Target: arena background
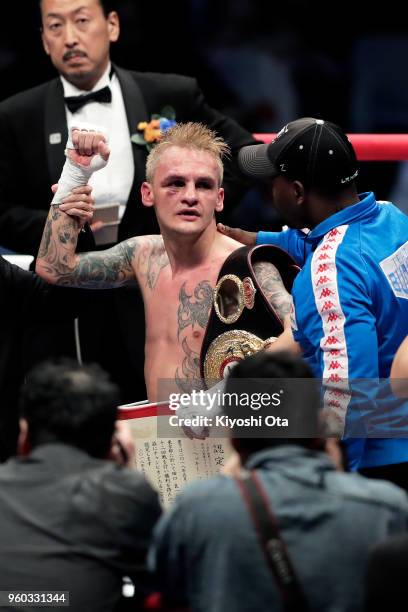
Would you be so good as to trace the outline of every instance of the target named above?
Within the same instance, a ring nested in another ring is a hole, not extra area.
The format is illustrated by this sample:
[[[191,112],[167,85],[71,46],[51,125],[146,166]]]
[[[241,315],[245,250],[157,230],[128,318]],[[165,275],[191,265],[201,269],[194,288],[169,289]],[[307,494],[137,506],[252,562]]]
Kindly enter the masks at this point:
[[[306,114],[336,121],[348,132],[408,132],[408,28],[394,2],[387,2],[380,10],[367,3],[346,1],[335,3],[286,0],[282,3],[265,0],[180,0],[169,2],[146,0],[118,0],[116,4],[121,19],[122,29],[120,41],[113,47],[112,58],[122,67],[144,71],[173,72],[195,76],[212,105],[235,117],[242,125],[253,132],[270,132],[278,129],[287,121]],[[39,29],[40,24],[37,0],[2,3],[0,27],[0,55],[1,99],[54,77],[55,73],[42,48]],[[359,191],[374,190],[379,199],[393,198],[403,208],[408,208],[408,190],[404,181],[408,164],[372,162],[361,165]],[[245,214],[235,220],[252,224],[268,225],[269,218],[254,211],[251,221]]]

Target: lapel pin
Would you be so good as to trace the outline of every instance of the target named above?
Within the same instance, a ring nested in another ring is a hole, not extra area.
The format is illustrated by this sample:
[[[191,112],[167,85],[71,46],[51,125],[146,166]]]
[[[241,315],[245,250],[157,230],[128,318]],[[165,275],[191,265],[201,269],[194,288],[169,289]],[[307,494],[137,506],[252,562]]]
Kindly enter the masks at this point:
[[[61,133],[53,133],[49,135],[49,141],[51,145],[61,144]]]

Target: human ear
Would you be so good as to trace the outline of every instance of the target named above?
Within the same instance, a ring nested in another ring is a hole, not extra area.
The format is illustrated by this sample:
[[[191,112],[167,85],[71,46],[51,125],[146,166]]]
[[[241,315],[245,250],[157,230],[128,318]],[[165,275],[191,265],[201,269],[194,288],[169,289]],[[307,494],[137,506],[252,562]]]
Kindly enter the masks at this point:
[[[220,212],[223,210],[224,206],[224,189],[219,187],[217,201],[215,206],[215,210],[216,212]]]
[[[304,202],[305,196],[305,189],[303,185],[300,181],[296,180],[292,183],[293,187],[295,196],[298,204],[302,204]]]
[[[152,188],[151,184],[146,181],[142,183],[141,188],[141,196],[142,202],[146,207],[150,207],[154,206],[154,200]]]
[[[108,14],[107,19],[108,24],[109,38],[110,42],[115,42],[118,40],[120,33],[120,26],[119,17],[116,11],[112,11]]]

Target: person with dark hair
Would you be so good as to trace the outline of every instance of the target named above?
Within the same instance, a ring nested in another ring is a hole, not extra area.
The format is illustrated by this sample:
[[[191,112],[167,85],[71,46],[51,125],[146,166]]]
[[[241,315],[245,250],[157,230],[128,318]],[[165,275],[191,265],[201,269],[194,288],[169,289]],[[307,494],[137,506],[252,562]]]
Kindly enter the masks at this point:
[[[302,268],[293,285],[292,335],[290,329],[272,346],[271,351],[294,346],[293,338],[300,346],[315,375],[323,379],[326,385],[325,402],[333,432],[345,433],[351,470],[363,470],[367,476],[386,478],[407,488],[408,456],[407,405],[394,399],[387,383],[394,354],[408,332],[408,284],[407,280],[408,236],[408,217],[389,202],[377,202],[373,192],[358,194],[355,182],[358,172],[355,152],[345,133],[339,126],[320,119],[302,118],[287,124],[270,144],[245,147],[240,151],[239,160],[242,170],[249,176],[267,185],[274,205],[286,219],[290,229],[277,233],[261,232],[249,235],[239,230],[223,227],[219,228],[223,233],[246,243],[274,244],[286,250]]]
[[[110,130],[111,138],[111,164],[92,179],[93,194],[101,217],[91,227],[93,232],[81,232],[78,251],[88,251],[94,248],[94,237],[98,245],[112,245],[134,236],[159,233],[154,211],[141,205],[139,188],[145,177],[145,164],[149,148],[161,130],[151,124],[152,116],[162,116],[161,127],[176,121],[200,121],[214,130],[228,142],[234,155],[226,163],[225,183],[227,207],[233,207],[249,185],[237,168],[236,155],[241,146],[255,142],[251,134],[207,104],[195,79],[181,75],[146,73],[124,70],[110,61],[110,45],[118,40],[120,33],[120,21],[113,2],[97,0],[41,0],[42,40],[45,51],[58,72],[57,78],[14,96],[0,103],[0,245],[21,253],[37,254],[48,209],[50,186],[57,181],[64,163],[64,149],[70,127],[77,121],[94,123]],[[143,373],[144,315],[140,291],[120,289],[113,295],[99,296],[97,308],[91,304],[88,313],[79,319],[79,334],[83,359],[100,363],[120,386],[124,401],[134,401],[135,397],[145,397]],[[73,325],[65,328],[39,331],[39,335],[49,334],[56,338],[74,335]],[[24,175],[24,189],[15,189],[20,182]]]
[[[318,449],[323,448],[321,437],[323,431],[320,420],[319,407],[319,388],[308,365],[301,359],[296,358],[289,353],[270,353],[261,352],[248,359],[239,362],[237,367],[232,369],[225,386],[225,394],[231,394],[231,401],[223,406],[223,412],[230,419],[237,419],[233,429],[232,445],[241,457],[259,449],[288,443],[288,438],[293,438],[293,444]],[[273,435],[268,435],[270,431],[267,425],[249,429],[245,421],[248,416],[248,402],[244,401],[245,397],[256,398],[260,401],[260,396],[264,391],[268,396],[277,398],[272,406],[268,404],[256,406],[256,415],[260,417],[264,425],[266,417],[284,419],[288,421],[283,428],[275,427]],[[266,437],[260,441],[263,433]],[[239,447],[243,439],[243,448]]]
[[[403,534],[391,538],[375,546],[370,555],[365,580],[365,603],[364,612],[383,612],[387,610],[394,612],[402,612],[406,609],[408,600],[408,586],[406,578],[406,569],[408,565],[408,535]]]
[[[111,445],[119,400],[118,390],[109,380],[108,376],[96,365],[83,367],[73,362],[63,360],[55,363],[49,362],[38,365],[28,376],[27,383],[21,388],[20,403],[20,412],[22,420],[20,424],[20,447],[22,435],[28,439],[31,449],[46,444],[61,443],[81,449],[92,457],[103,458],[107,456]]]
[[[107,0],[38,0],[41,13],[43,47],[59,75],[56,79],[14,96],[0,104],[1,168],[0,244],[16,251],[36,254],[47,214],[50,185],[58,180],[64,161],[64,149],[69,129],[72,123],[88,121],[109,129],[111,135],[112,153],[111,164],[92,182],[97,205],[108,201],[120,203],[118,239],[157,232],[158,226],[154,215],[141,206],[139,188],[145,177],[145,166],[150,140],[135,143],[130,137],[137,135],[139,122],[149,122],[152,115],[159,115],[164,107],[171,108],[177,121],[201,121],[225,139],[232,151],[232,158],[226,160],[225,179],[227,206],[232,206],[249,184],[237,169],[236,154],[241,146],[255,142],[252,136],[235,122],[207,105],[195,79],[179,75],[141,73],[122,69],[111,62],[110,48],[120,37],[120,22],[116,7],[119,3]],[[16,194],[14,188],[23,172],[26,191],[37,196],[30,200],[23,194]],[[26,146],[26,125],[30,126],[30,142]]]
[[[309,367],[299,358],[289,354],[260,352],[235,366],[226,382],[224,404],[225,416],[236,420],[229,426],[232,443],[239,453],[244,469],[236,479],[222,475],[207,481],[196,482],[183,489],[168,513],[162,517],[157,527],[149,558],[165,600],[175,607],[186,605],[194,612],[234,610],[236,612],[283,609],[283,602],[294,601],[296,584],[296,605],[284,609],[360,611],[363,603],[363,577],[370,547],[390,535],[404,532],[408,524],[408,501],[404,492],[391,483],[367,480],[358,474],[337,472],[319,440],[319,392]],[[288,426],[265,426],[267,417],[287,417]],[[255,505],[243,480],[254,483],[258,492]],[[275,575],[288,568],[286,586]],[[250,420],[263,419],[263,426],[254,426]],[[256,403],[261,396],[265,400],[261,408]],[[280,403],[271,403],[280,394]],[[278,560],[279,570],[271,556]],[[243,401],[244,393],[251,401]],[[272,398],[267,406],[266,397]]]
[[[21,418],[17,457],[0,466],[0,591],[63,591],[71,611],[111,611],[120,597],[123,576],[131,577],[141,598],[150,590],[145,565],[145,558],[153,527],[161,512],[157,495],[141,475],[122,466],[108,458],[113,442],[119,391],[97,364],[83,367],[69,360],[46,362],[31,371],[21,393]]]

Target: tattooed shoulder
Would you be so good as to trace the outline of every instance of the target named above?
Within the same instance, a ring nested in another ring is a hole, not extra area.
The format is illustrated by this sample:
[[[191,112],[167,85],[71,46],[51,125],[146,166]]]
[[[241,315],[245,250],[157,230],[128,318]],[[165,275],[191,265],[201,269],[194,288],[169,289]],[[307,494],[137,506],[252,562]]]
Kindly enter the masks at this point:
[[[141,237],[133,237],[118,244],[117,246],[122,254],[124,262],[127,266],[132,267],[136,259],[138,253],[141,247]]]
[[[87,288],[109,288],[119,286],[135,279],[133,261],[138,248],[137,239],[129,239],[114,246],[104,251],[82,253],[77,256],[73,266],[65,258],[57,253],[53,256],[49,252],[48,261],[52,265],[57,284]],[[59,236],[60,243],[67,239]]]
[[[140,248],[137,255],[136,264],[137,271],[144,285],[150,289],[154,289],[158,280],[161,270],[169,264],[168,256],[164,247],[164,243],[162,237],[158,235],[154,235],[150,236],[145,236],[140,238]]]

